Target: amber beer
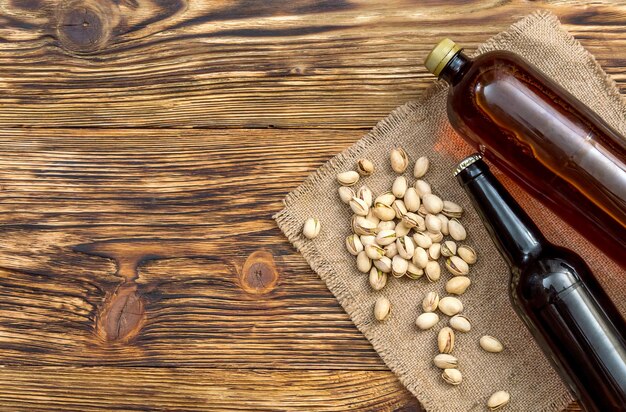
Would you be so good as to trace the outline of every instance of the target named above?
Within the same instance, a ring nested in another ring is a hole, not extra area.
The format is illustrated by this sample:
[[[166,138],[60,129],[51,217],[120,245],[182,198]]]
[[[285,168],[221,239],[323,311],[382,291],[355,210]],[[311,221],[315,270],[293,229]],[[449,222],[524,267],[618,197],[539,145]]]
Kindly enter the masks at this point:
[[[448,115],[452,125],[465,139],[497,166],[622,266],[626,268],[626,159],[626,140],[590,109],[518,55],[504,51],[492,51],[470,59],[452,40],[446,39],[437,45],[424,62],[429,71],[450,84],[448,100]]]
[[[511,269],[510,295],[513,306],[562,378],[570,387],[587,411],[600,412],[626,411],[626,323],[581,258],[571,250],[551,244],[544,237],[537,227],[490,171],[478,153],[462,161],[456,173],[457,178],[470,198],[491,237]]]

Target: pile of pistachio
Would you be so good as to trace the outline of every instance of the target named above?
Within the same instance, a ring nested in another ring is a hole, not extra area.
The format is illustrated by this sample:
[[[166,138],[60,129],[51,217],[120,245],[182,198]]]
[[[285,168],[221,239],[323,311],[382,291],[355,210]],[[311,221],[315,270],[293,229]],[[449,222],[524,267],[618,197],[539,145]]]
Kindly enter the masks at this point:
[[[422,301],[423,312],[417,317],[416,325],[419,330],[428,330],[440,322],[438,311],[449,317],[449,325],[441,329],[437,336],[438,354],[434,359],[434,365],[443,370],[441,377],[447,384],[460,385],[463,376],[458,369],[458,359],[452,354],[455,341],[455,332],[468,332],[471,328],[470,320],[462,314],[463,304],[457,296],[463,295],[471,284],[469,275],[470,268],[477,260],[476,251],[470,246],[461,243],[466,239],[467,231],[460,221],[464,211],[460,205],[437,196],[428,182],[424,179],[430,164],[428,157],[420,157],[415,163],[413,170],[414,183],[410,184],[404,174],[409,165],[408,156],[402,148],[395,148],[390,153],[391,168],[398,174],[390,190],[377,196],[364,184],[357,190],[353,189],[360,179],[374,173],[374,163],[364,158],[357,162],[356,171],[345,171],[337,175],[340,199],[350,207],[353,213],[351,224],[354,233],[346,237],[346,248],[356,259],[356,266],[359,271],[369,274],[369,282],[373,290],[380,291],[387,285],[389,277],[416,279],[424,277],[429,282],[439,282],[442,272],[440,259],[450,276],[445,285],[446,292],[451,295],[440,298],[436,292],[429,292]],[[380,296],[374,304],[374,317],[382,322],[391,315],[391,303],[387,297]],[[498,410],[508,404],[510,396],[507,392],[499,391],[491,396],[487,403],[489,410]],[[486,351],[494,353],[501,352],[505,347],[493,336],[483,336],[478,344]],[[303,234],[311,240],[320,233],[320,221],[311,217],[304,223]]]

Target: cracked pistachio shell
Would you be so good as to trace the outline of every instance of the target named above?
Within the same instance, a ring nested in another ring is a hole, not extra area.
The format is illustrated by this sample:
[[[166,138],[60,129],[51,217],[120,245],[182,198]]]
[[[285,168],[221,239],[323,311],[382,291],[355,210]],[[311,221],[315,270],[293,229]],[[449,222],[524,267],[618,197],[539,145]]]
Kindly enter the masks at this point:
[[[443,373],[442,374],[442,379],[447,383],[451,385],[459,385],[462,381],[462,376],[461,372],[457,369],[454,369],[450,368],[448,369],[444,369]]]
[[[433,362],[435,366],[441,369],[454,369],[458,367],[458,360],[455,356],[448,354],[437,354],[434,359]]]
[[[352,228],[355,233],[359,235],[375,235],[377,227],[377,224],[361,216],[357,215],[353,217],[352,224]]]
[[[432,233],[437,233],[441,232],[441,222],[435,215],[431,214],[427,214],[425,218],[425,225],[427,230]]]
[[[361,199],[366,203],[368,207],[371,207],[373,203],[373,193],[370,188],[364,185],[359,189],[357,193],[357,197]]]
[[[376,240],[378,244],[378,245],[385,246],[395,242],[397,237],[396,232],[395,230],[381,230],[376,236]]]
[[[448,296],[440,299],[438,307],[441,312],[449,316],[453,316],[463,311],[463,307],[462,303],[458,298]]]
[[[390,158],[391,168],[397,173],[403,173],[406,169],[409,163],[407,154],[402,148],[398,147],[399,148],[392,149],[390,153]]]
[[[435,260],[439,259],[440,255],[441,245],[440,243],[433,243],[428,249],[428,253],[429,257],[431,260]]]
[[[417,214],[412,212],[408,212],[402,217],[402,221],[408,228],[415,228],[416,231],[424,231],[426,228],[425,223],[425,219]]]
[[[438,293],[433,291],[427,293],[422,302],[422,307],[425,313],[426,312],[433,312],[438,308],[438,304],[440,299]]]
[[[338,183],[344,186],[351,186],[355,184],[359,179],[359,174],[355,171],[347,171],[337,174],[337,176],[336,176]]]
[[[426,234],[431,240],[434,243],[438,243],[442,241],[443,239],[443,234],[440,232],[436,233],[428,231],[427,230]]]
[[[457,252],[457,246],[455,242],[453,241],[448,240],[444,242],[443,242],[441,246],[441,255],[445,257],[449,257],[455,255]]]
[[[403,258],[408,260],[412,259],[415,249],[413,241],[411,237],[405,235],[397,238],[396,243],[397,250],[399,255]]]
[[[403,201],[399,199],[398,199],[393,202],[392,207],[395,213],[395,217],[398,219],[402,219],[404,215],[408,212],[405,205]]]
[[[375,200],[374,204],[380,203],[384,204],[391,207],[392,203],[396,200],[396,197],[390,192],[385,192],[377,197]]]
[[[383,203],[375,203],[373,211],[374,211],[374,215],[383,221],[390,221],[394,219],[396,215],[395,211],[392,207],[387,205]]]
[[[380,246],[376,244],[369,244],[364,247],[365,252],[368,257],[369,258],[373,260],[377,260],[385,256],[385,250]]]
[[[396,198],[403,198],[407,189],[408,185],[407,179],[403,176],[398,176],[395,180],[392,185],[392,192]]]
[[[425,233],[421,232],[417,232],[413,234],[413,238],[415,242],[416,245],[425,249],[429,248],[432,244],[433,242],[431,238]]]
[[[408,269],[408,261],[400,256],[401,255],[397,255],[392,258],[392,275],[395,277],[401,277],[405,275]]]
[[[411,228],[407,226],[401,221],[396,225],[396,229],[395,230],[398,237],[406,236],[410,232]]]
[[[374,244],[376,243],[375,236],[373,235],[362,235],[358,238],[360,238],[361,243],[363,246],[364,247],[369,244]]]
[[[394,230],[396,227],[396,225],[395,221],[380,221],[378,224],[377,228],[378,232],[385,230]]]
[[[374,310],[374,314],[375,318],[379,321],[383,321],[389,316],[391,308],[391,304],[388,298],[384,297],[379,297],[375,303]]]
[[[423,198],[425,194],[427,194],[432,193],[432,189],[430,184],[427,182],[423,180],[418,179],[414,184],[414,189],[415,187],[416,191],[420,198]]]
[[[441,212],[443,207],[443,201],[438,196],[431,193],[426,193],[422,198],[422,203],[427,212],[431,214],[435,215]]]
[[[415,212],[420,208],[421,202],[419,195],[414,187],[407,188],[403,199],[406,207],[409,212]]]
[[[427,249],[425,249],[421,247],[415,247],[413,256],[412,261],[416,266],[422,269],[425,269],[429,260],[428,254],[426,250]]]
[[[387,275],[378,269],[373,266],[370,271],[369,278],[369,282],[372,289],[377,291],[383,289],[386,284],[387,280]]]
[[[446,216],[450,218],[459,218],[462,216],[463,210],[461,206],[451,201],[446,201],[443,202],[443,204],[442,213]]]
[[[418,316],[416,320],[416,325],[419,329],[423,330],[427,330],[431,328],[436,325],[439,321],[439,317],[436,313],[432,312],[426,312],[428,313],[423,313]]]
[[[439,331],[437,340],[439,352],[448,354],[452,352],[455,342],[455,335],[453,330],[449,327],[444,327]]]
[[[439,263],[436,261],[432,261],[431,259],[426,265],[424,269],[425,274],[427,278],[430,282],[435,282],[439,280],[441,275],[441,269]]]
[[[469,320],[466,316],[462,315],[456,315],[449,319],[449,325],[455,330],[466,333],[467,331],[468,333],[471,329],[471,324]]]
[[[380,270],[385,273],[390,273],[392,268],[392,259],[386,256],[383,256],[383,257],[373,262],[374,266]]]
[[[349,204],[350,207],[355,214],[361,216],[365,216],[367,215],[369,211],[369,207],[365,201],[364,200],[357,197],[353,197]]]
[[[481,337],[479,342],[481,347],[488,352],[494,353],[498,353],[503,351],[504,347],[500,341],[492,336],[486,335]]]
[[[448,227],[449,233],[452,238],[457,241],[461,241],[465,239],[467,235],[465,228],[463,226],[457,219],[454,218],[449,221]]]
[[[441,224],[441,230],[442,234],[447,235],[449,234],[448,223],[449,225],[449,219],[444,215],[440,213],[435,216],[440,220]]]
[[[346,247],[350,254],[355,255],[355,256],[364,249],[364,247],[360,240],[359,236],[355,234],[353,234],[346,237]]]
[[[367,273],[369,272],[372,266],[372,262],[371,260],[367,255],[365,251],[361,251],[357,256],[356,261],[357,268],[360,272]]]
[[[469,264],[473,264],[476,263],[477,259],[477,255],[475,250],[471,247],[466,245],[461,245],[458,249],[457,253],[459,257],[461,257],[465,262]]]
[[[412,262],[410,261],[409,260],[406,275],[408,277],[411,279],[418,279],[423,276],[424,272],[422,268],[420,268]]]
[[[342,202],[348,204],[356,195],[354,191],[351,187],[345,186],[340,186],[338,189],[339,196]]]
[[[427,157],[423,156],[424,157],[421,157],[416,160],[413,173],[414,177],[418,179],[422,177],[427,173],[429,166],[429,160]]]
[[[309,239],[313,239],[318,236],[321,229],[320,222],[317,218],[308,218],[304,223],[302,231],[303,235]]]
[[[445,288],[446,292],[450,294],[458,295],[462,295],[471,284],[470,278],[463,276],[455,276],[447,281]]]
[[[452,256],[446,259],[445,266],[449,273],[450,273],[454,276],[466,276],[469,272],[469,267],[467,263],[462,259],[458,256]]]
[[[428,213],[425,208],[423,204],[423,202],[418,209],[417,214],[422,217],[425,218],[425,217]]]
[[[373,163],[369,160],[364,158],[362,158],[357,161],[357,172],[362,176],[367,176],[371,175],[374,171],[374,167]]]
[[[497,391],[491,396],[487,402],[487,406],[490,411],[496,411],[502,408],[508,404],[510,400],[510,394],[505,391]]]
[[[385,256],[389,257],[387,258],[392,258],[398,254],[396,243],[392,243],[384,247],[385,251]]]

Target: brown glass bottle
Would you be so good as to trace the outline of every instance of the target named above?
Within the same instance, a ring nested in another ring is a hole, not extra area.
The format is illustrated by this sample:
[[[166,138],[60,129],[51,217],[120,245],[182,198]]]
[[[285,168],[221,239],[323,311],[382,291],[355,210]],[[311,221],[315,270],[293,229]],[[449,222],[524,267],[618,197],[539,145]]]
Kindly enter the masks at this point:
[[[448,100],[448,115],[452,125],[464,138],[498,167],[622,266],[626,268],[626,164],[626,140],[586,106],[519,56],[505,51],[492,51],[470,60],[451,40],[444,40],[434,50],[426,61],[428,68],[451,85]]]
[[[494,242],[511,269],[510,297],[515,309],[561,377],[570,387],[586,410],[590,412],[626,412],[626,323],[581,258],[570,250],[549,243],[528,216],[492,174],[479,155],[474,155],[463,161],[457,171],[457,178],[465,190]]]

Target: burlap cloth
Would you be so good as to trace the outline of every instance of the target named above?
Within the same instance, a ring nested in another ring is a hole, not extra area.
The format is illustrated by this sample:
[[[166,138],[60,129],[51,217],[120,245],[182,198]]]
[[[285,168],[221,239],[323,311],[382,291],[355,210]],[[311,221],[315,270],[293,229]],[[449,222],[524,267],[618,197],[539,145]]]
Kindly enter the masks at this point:
[[[455,134],[447,120],[446,105],[447,87],[437,81],[423,97],[398,108],[353,146],[326,163],[285,199],[285,208],[275,216],[280,228],[324,281],[354,322],[388,366],[429,412],[485,411],[486,400],[495,390],[506,390],[512,394],[508,411],[558,411],[566,407],[573,399],[512,309],[508,295],[509,272],[452,173],[459,159],[474,151]],[[425,177],[439,194],[462,205],[467,212],[462,221],[470,233],[465,243],[475,246],[480,258],[471,270],[472,285],[461,298],[474,327],[468,334],[458,333],[454,353],[458,357],[464,378],[462,384],[456,387],[443,383],[432,361],[437,352],[436,332],[448,322],[443,315],[439,324],[429,331],[418,331],[414,322],[421,309],[421,300],[428,291],[435,290],[445,296],[444,284],[449,276],[446,272],[438,283],[429,284],[424,278],[417,280],[391,278],[383,290],[377,293],[370,288],[367,275],[357,272],[354,258],[345,250],[344,239],[350,232],[350,209],[337,198],[336,172],[355,169],[355,160],[362,157],[371,158],[378,170],[374,175],[363,180],[376,194],[389,189],[395,176],[389,165],[389,151],[396,146],[404,147],[412,162],[423,154],[431,158],[431,168]],[[478,54],[497,49],[510,50],[526,58],[588,105],[622,134],[626,134],[626,108],[614,83],[575,39],[561,28],[556,17],[544,11],[530,15],[488,41],[478,49]],[[626,312],[625,274],[618,267],[554,215],[528,196],[509,180],[497,174],[552,242],[574,249],[585,258],[622,312]],[[392,303],[392,315],[383,324],[373,319],[373,307],[376,297],[386,295]],[[478,340],[483,334],[495,335],[506,345],[506,351],[490,355],[479,348]],[[320,235],[310,242],[300,234],[304,220],[311,216],[320,218],[322,229]]]

